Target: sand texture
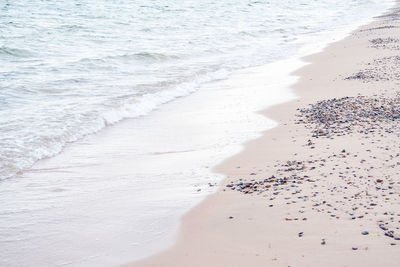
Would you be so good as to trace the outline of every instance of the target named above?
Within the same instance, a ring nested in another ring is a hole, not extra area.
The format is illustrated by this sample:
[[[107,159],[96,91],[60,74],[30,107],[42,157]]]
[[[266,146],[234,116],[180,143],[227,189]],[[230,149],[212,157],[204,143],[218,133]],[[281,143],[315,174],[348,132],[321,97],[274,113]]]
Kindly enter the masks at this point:
[[[400,9],[395,8],[372,23],[357,30],[344,40],[330,45],[322,52],[305,58],[310,64],[295,73],[300,79],[293,89],[299,98],[293,101],[268,109],[262,113],[278,122],[279,126],[264,133],[261,138],[248,142],[242,152],[216,167],[216,171],[227,175],[218,192],[210,196],[182,219],[182,225],[176,244],[167,250],[152,257],[126,266],[357,266],[400,266],[400,48]]]

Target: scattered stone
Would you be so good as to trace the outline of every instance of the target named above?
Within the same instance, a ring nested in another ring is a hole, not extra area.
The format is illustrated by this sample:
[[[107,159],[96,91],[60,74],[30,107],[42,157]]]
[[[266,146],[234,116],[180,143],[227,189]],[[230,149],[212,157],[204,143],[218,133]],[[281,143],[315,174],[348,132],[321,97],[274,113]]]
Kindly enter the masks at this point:
[[[383,81],[400,80],[400,73],[398,69],[400,62],[400,56],[392,56],[388,57],[385,57],[377,59],[367,65],[371,66],[351,76],[345,78],[345,80],[360,80],[365,83],[373,81]]]
[[[323,149],[322,145],[331,139],[349,135],[357,137],[361,144],[370,146],[359,151],[356,146],[342,147],[338,148],[327,145],[322,154],[318,151],[313,152],[301,158],[296,158],[283,161],[277,160],[272,167],[268,166],[271,171],[270,176],[251,178],[246,177],[225,185],[232,190],[247,194],[260,195],[269,200],[268,207],[273,207],[272,201],[278,201],[283,204],[294,206],[299,214],[305,212],[314,212],[326,215],[333,219],[350,219],[354,222],[375,220],[378,228],[383,231],[380,235],[400,241],[400,220],[394,216],[400,216],[394,213],[394,208],[399,202],[400,193],[399,188],[400,180],[396,180],[400,173],[400,153],[397,152],[400,146],[396,141],[400,135],[400,97],[364,96],[335,98],[318,102],[307,108],[299,109],[299,113],[296,123],[304,126],[311,131],[305,140],[304,147],[315,145]],[[304,217],[288,217],[282,216],[282,220],[291,221],[307,221]],[[392,211],[388,210],[380,212],[376,207],[387,209],[394,207]],[[370,235],[369,231],[362,231],[361,235]],[[307,203],[300,209],[299,203]],[[297,236],[302,237],[304,232],[300,232]]]
[[[371,47],[378,49],[385,49],[396,50],[400,50],[400,46],[398,45],[399,41],[399,39],[395,39],[390,37],[386,38],[377,38],[370,40],[371,45],[372,43]]]
[[[384,122],[389,122],[393,121],[393,116],[399,115],[400,105],[400,96],[392,98],[380,97],[371,97],[360,96],[356,97],[350,97],[336,98],[320,101],[308,108],[304,109],[300,109],[298,124],[305,124],[310,128],[314,126],[312,132],[314,138],[323,137],[340,136],[350,134],[356,131],[365,134],[370,134],[374,133],[380,129],[380,125]],[[400,56],[399,63],[400,65]]]

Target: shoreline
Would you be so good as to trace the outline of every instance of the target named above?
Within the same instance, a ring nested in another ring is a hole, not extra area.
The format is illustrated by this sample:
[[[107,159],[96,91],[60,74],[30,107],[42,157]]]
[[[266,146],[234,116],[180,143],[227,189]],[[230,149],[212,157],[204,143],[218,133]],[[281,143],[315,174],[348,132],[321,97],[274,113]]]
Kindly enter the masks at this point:
[[[227,177],[221,184],[220,189],[184,216],[177,243],[167,250],[149,258],[126,266],[222,266],[226,264],[233,266],[259,266],[267,264],[274,266],[292,265],[303,266],[321,264],[325,266],[349,264],[355,266],[383,264],[393,266],[398,262],[400,256],[396,256],[396,245],[392,245],[392,240],[376,229],[376,222],[369,218],[360,218],[356,223],[351,219],[323,214],[308,204],[290,203],[284,198],[271,200],[254,192],[251,196],[226,187],[239,181],[248,182],[253,179],[259,181],[280,171],[281,163],[314,158],[326,160],[330,153],[340,154],[341,151],[350,151],[359,157],[368,157],[368,150],[376,151],[373,143],[364,144],[360,148],[360,137],[356,134],[313,140],[310,130],[295,122],[298,115],[297,108],[306,108],[317,101],[348,96],[355,97],[359,94],[373,96],[379,87],[386,96],[393,96],[393,88],[396,84],[396,77],[379,77],[381,69],[376,59],[396,56],[396,48],[371,47],[370,40],[400,37],[395,31],[399,24],[394,18],[397,14],[396,7],[370,24],[362,26],[344,39],[330,44],[322,52],[302,58],[309,63],[293,74],[301,77],[292,89],[300,98],[269,108],[261,113],[278,122],[279,126],[263,133],[261,138],[247,142],[244,149],[239,154],[228,159],[214,169],[219,173],[225,173]],[[357,78],[362,69],[368,70],[369,64],[378,64],[375,74],[379,78],[379,82]],[[321,164],[317,169],[323,169],[318,174],[306,169],[307,174],[320,177],[327,167]],[[318,179],[318,186],[329,187],[325,183],[327,179]],[[392,69],[394,62],[386,62],[384,68]],[[350,165],[357,165],[358,159],[348,159]],[[339,168],[347,168],[344,162],[335,162]],[[366,236],[359,233],[368,228],[370,233]],[[334,197],[323,195],[327,200],[338,201]],[[397,143],[390,136],[387,144]],[[307,144],[308,140],[312,140],[312,149]],[[307,191],[311,192],[311,188],[301,188]],[[333,174],[333,179],[338,178],[338,174]],[[352,80],[345,77],[357,77]],[[374,164],[379,167],[380,162]]]
[[[31,167],[19,173],[15,178],[2,181],[1,199],[4,205],[0,224],[3,248],[0,261],[5,265],[16,266],[28,266],[33,262],[45,266],[62,265],[111,266],[144,259],[171,247],[175,243],[182,216],[200,204],[208,196],[219,190],[229,189],[228,195],[213,202],[244,200],[242,207],[231,207],[235,215],[222,213],[232,222],[240,219],[244,213],[236,208],[246,209],[248,194],[242,200],[232,189],[239,178],[260,179],[274,170],[265,170],[262,161],[253,166],[251,161],[239,159],[241,170],[235,166],[228,170],[234,174],[228,188],[217,186],[224,178],[221,173],[212,172],[212,167],[243,150],[243,143],[260,137],[265,130],[276,127],[276,123],[259,111],[271,106],[279,108],[279,104],[294,99],[291,87],[297,80],[297,76],[288,75],[306,64],[299,59],[322,49],[328,44],[343,38],[362,24],[370,21],[371,13],[382,13],[391,3],[379,3],[375,0],[369,5],[363,5],[358,1],[350,4],[345,1],[336,7],[324,2],[321,6],[316,2],[316,10],[305,7],[311,19],[309,23],[301,17],[304,13],[288,15],[289,21],[299,19],[293,36],[284,37],[289,49],[278,49],[276,54],[271,42],[266,51],[276,59],[296,52],[296,56],[257,67],[248,67],[233,72],[228,78],[204,84],[192,94],[161,105],[149,115],[124,120],[66,145],[58,155],[40,160]],[[281,3],[301,12],[304,5]],[[324,12],[314,12],[320,8],[335,12],[326,19]],[[321,32],[322,28],[314,21],[319,21],[329,29],[335,25],[334,29]],[[262,64],[260,53],[255,62]],[[282,30],[291,25],[285,23],[281,25]],[[198,218],[192,224],[196,225],[203,220]],[[265,159],[262,152],[256,159]],[[245,248],[246,253],[253,253],[252,249]],[[225,203],[221,208],[228,207],[231,203]],[[249,213],[248,218],[253,220],[254,215]],[[244,232],[237,234],[242,240]],[[212,218],[219,218],[221,211]],[[230,250],[237,250],[236,243]],[[254,46],[248,41],[249,48]]]

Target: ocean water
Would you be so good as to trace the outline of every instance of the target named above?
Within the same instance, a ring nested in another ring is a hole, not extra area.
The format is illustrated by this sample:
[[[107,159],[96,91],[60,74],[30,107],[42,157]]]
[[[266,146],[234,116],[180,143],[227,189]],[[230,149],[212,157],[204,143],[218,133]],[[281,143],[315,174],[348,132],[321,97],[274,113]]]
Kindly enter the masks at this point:
[[[8,178],[29,167],[39,159],[52,156],[60,152],[65,145],[123,119],[144,116],[165,103],[194,92],[204,83],[228,77],[234,70],[261,65],[296,55],[301,47],[307,44],[306,38],[314,37],[327,31],[343,27],[370,17],[388,6],[393,1],[366,0],[313,1],[287,0],[216,1],[206,0],[130,1],[82,0],[72,1],[18,0],[12,1],[0,0],[0,179]]]
[[[113,266],[150,255],[172,244],[182,215],[213,191],[221,176],[210,172],[211,168],[228,156],[240,151],[242,142],[259,136],[260,132],[277,125],[255,111],[295,98],[289,87],[297,80],[289,73],[304,64],[298,57],[320,50],[328,43],[339,39],[393,5],[393,1],[364,0],[310,1],[168,0],[164,1],[90,0],[63,1],[23,0],[10,1],[0,0],[0,266]]]

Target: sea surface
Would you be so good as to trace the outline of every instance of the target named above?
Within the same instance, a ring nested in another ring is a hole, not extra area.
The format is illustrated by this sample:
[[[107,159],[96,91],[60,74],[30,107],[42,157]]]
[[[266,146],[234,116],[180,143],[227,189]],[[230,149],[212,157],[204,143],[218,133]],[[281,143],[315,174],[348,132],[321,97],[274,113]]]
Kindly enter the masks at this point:
[[[181,216],[213,190],[221,177],[210,172],[210,168],[228,156],[239,151],[243,142],[259,135],[261,131],[275,126],[274,122],[256,114],[257,110],[295,98],[289,87],[297,79],[289,73],[303,64],[298,58],[323,48],[327,43],[338,40],[359,26],[370,21],[393,5],[392,0],[245,0],[167,0],[163,1],[93,0],[56,1],[48,0],[0,0],[0,266],[110,266],[147,256],[171,244]]]
[[[334,29],[347,26],[376,14],[393,1],[367,0],[311,1],[291,0],[228,0],[219,1],[207,0],[172,0],[162,1],[94,0],[58,1],[36,0],[0,0],[0,179],[8,178],[29,167],[39,159],[52,156],[60,152],[65,145],[123,119],[147,115],[162,104],[192,93],[202,84],[219,79],[227,78],[232,71],[243,68],[261,65],[296,55],[301,47],[307,44],[307,39]]]

